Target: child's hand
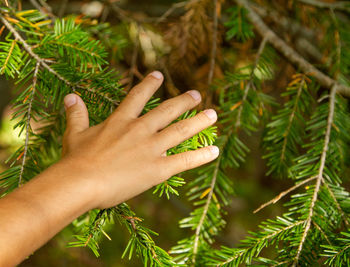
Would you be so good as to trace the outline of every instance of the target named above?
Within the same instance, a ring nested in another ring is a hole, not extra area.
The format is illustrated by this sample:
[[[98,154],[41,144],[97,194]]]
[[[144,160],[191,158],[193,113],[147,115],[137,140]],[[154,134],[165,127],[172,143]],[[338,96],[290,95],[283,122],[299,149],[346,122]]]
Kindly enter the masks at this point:
[[[218,148],[214,146],[166,157],[166,151],[211,125],[217,120],[215,110],[207,110],[193,117],[167,127],[170,123],[183,113],[200,103],[200,96],[198,92],[192,91],[166,101],[142,117],[138,117],[147,101],[160,86],[163,78],[160,72],[154,72],[132,90],[123,102],[107,120],[96,126],[89,128],[89,121],[87,109],[81,98],[74,94],[68,95],[65,99],[67,118],[67,127],[63,142],[63,159],[0,200],[0,227],[2,231],[0,242],[0,266],[14,266],[58,233],[62,228],[87,211],[94,208],[108,208],[133,197],[177,173],[199,166],[215,159],[219,154]]]
[[[107,208],[118,204],[135,196],[157,184],[180,172],[197,167],[214,160],[220,152],[216,146],[212,146],[171,156],[165,156],[168,149],[177,145],[213,124],[217,118],[216,112],[210,109],[200,113],[194,117],[176,123],[168,127],[168,125],[186,111],[198,105],[202,99],[197,91],[190,91],[164,102],[154,109],[143,116],[139,116],[148,100],[160,86],[163,80],[162,74],[156,71],[147,76],[143,81],[132,89],[126,98],[108,119],[99,125],[89,128],[89,121],[87,109],[81,98],[74,94],[66,95],[65,104],[67,115],[67,128],[64,136],[63,147],[63,161],[68,165],[73,175],[80,178],[91,187],[92,208]]]

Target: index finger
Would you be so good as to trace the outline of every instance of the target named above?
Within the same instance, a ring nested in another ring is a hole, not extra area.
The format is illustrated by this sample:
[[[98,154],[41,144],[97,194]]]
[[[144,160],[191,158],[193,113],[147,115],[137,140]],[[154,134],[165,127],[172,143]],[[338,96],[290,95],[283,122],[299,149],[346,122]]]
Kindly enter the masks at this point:
[[[117,113],[122,113],[132,118],[136,118],[139,116],[147,102],[161,85],[163,81],[163,77],[162,73],[158,71],[154,71],[145,77],[144,80],[134,87],[132,89],[120,105],[116,110]]]

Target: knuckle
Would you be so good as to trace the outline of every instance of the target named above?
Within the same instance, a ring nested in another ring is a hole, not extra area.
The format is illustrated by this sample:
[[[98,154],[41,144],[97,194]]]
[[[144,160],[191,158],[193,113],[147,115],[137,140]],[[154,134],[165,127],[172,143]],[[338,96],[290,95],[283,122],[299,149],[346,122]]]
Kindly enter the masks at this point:
[[[177,134],[181,136],[187,136],[189,132],[189,127],[186,123],[182,122],[179,122],[174,124],[174,129]]]
[[[129,97],[132,98],[136,98],[141,95],[143,94],[143,90],[141,90],[140,85],[138,85],[134,87],[128,94]]]
[[[160,105],[159,106],[159,110],[161,113],[172,114],[174,113],[175,109],[174,103],[173,105],[169,100],[167,100]]]
[[[191,156],[187,153],[183,153],[181,157],[182,158],[182,162],[186,169],[190,169],[192,166],[193,160]]]
[[[145,121],[141,119],[136,119],[136,120],[130,123],[130,130],[133,131],[135,130],[141,132],[149,131],[149,127]]]

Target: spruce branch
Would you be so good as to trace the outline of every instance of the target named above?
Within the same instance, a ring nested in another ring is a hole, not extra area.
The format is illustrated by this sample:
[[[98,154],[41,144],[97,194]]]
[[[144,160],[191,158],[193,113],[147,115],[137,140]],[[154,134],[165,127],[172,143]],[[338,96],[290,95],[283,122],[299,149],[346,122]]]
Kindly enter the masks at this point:
[[[211,183],[209,189],[210,190],[208,194],[206,202],[201,216],[195,232],[195,237],[193,245],[192,264],[192,266],[195,266],[198,249],[200,235],[201,233],[204,221],[206,218],[210,204],[211,203],[217,179],[218,172],[220,167],[220,161],[222,156],[219,156],[215,165],[214,173],[213,174]]]
[[[260,207],[253,211],[253,213],[257,213],[258,212],[264,208],[272,204],[274,204],[276,203],[282,198],[291,192],[295,190],[301,186],[311,181],[312,181],[318,177],[316,176],[312,177],[311,177],[299,183],[298,183],[290,188],[282,192],[277,196],[269,201],[261,205]]]
[[[8,54],[3,65],[0,70],[0,74],[3,74],[4,73],[10,59],[14,50],[17,40],[15,39],[16,40],[12,40],[10,49],[9,50]]]
[[[240,127],[241,123],[241,119],[243,108],[243,104],[246,100],[248,96],[249,91],[253,85],[253,83],[254,73],[258,66],[259,61],[261,57],[266,46],[267,40],[268,39],[264,37],[259,46],[252,69],[251,70],[249,79],[246,84],[244,91],[244,96],[243,94],[242,102],[238,109],[237,119],[235,123],[235,126],[236,130]]]
[[[15,36],[16,40],[18,40],[29,55],[35,59],[40,65],[46,69],[60,80],[67,84],[69,86],[75,91],[75,88],[80,88],[78,89],[86,90],[90,92],[98,95],[114,105],[118,105],[118,102],[107,96],[106,95],[92,89],[88,87],[78,85],[73,83],[69,81],[58,73],[52,68],[47,64],[47,61],[41,58],[33,51],[31,47],[22,37],[11,24],[7,20],[1,13],[0,15],[0,19],[4,24],[9,31]]]
[[[263,138],[267,153],[263,158],[267,158],[269,169],[267,173],[268,175],[272,173],[280,177],[291,177],[289,169],[295,161],[295,157],[299,155],[298,147],[302,144],[302,140],[305,135],[305,121],[304,117],[308,117],[309,113],[309,108],[312,103],[312,96],[306,82],[312,82],[305,74],[294,74],[292,81],[288,83],[286,91],[281,94],[282,97],[287,97],[289,98],[273,117],[271,121],[266,126],[268,130],[266,136]]]
[[[319,192],[324,175],[324,171],[328,148],[329,150],[329,144],[332,126],[334,118],[335,97],[337,90],[337,85],[333,85],[329,95],[329,111],[326,131],[324,139],[324,143],[320,160],[320,165],[318,171],[318,175],[316,179],[316,182],[309,210],[309,213],[307,217],[306,224],[305,228],[304,228],[302,237],[300,241],[294,261],[292,266],[294,267],[298,264],[301,252],[310,228],[312,221],[312,216],[313,218],[315,204],[317,200]]]
[[[247,16],[254,25],[256,29],[262,37],[263,35],[271,45],[283,55],[292,63],[301,69],[304,73],[310,73],[322,86],[331,89],[335,84],[338,92],[346,96],[350,96],[350,87],[339,83],[319,70],[301,56],[274,32],[270,29],[260,17],[253,9],[250,5],[247,0],[235,0],[237,4],[243,6],[248,12]]]
[[[22,181],[25,163],[26,163],[26,159],[28,150],[29,143],[30,125],[30,121],[32,116],[31,112],[32,110],[32,106],[35,95],[37,83],[37,77],[40,66],[40,62],[37,62],[34,71],[32,82],[32,86],[31,93],[29,99],[27,112],[26,125],[25,140],[24,149],[19,177],[18,182],[18,187],[22,186]]]
[[[330,266],[349,266],[350,262],[349,256],[350,248],[350,234],[347,230],[347,232],[341,232],[341,236],[336,239],[337,243],[338,244],[323,245],[324,251],[323,256],[328,257],[328,258],[325,263],[329,265]]]
[[[328,191],[335,204],[343,219],[344,223],[347,228],[349,228],[350,224],[348,219],[346,215],[340,205],[338,200],[336,198],[333,191],[328,183],[323,180],[323,185],[324,183],[325,187]]]
[[[276,221],[269,220],[269,221],[264,223],[261,227],[264,226],[270,226],[265,228],[261,231],[248,238],[242,242],[242,248],[236,249],[230,249],[224,247],[222,251],[215,251],[212,256],[211,260],[217,267],[226,266],[237,266],[245,260],[251,261],[251,259],[259,254],[261,250],[269,244],[269,242],[274,243],[274,238],[281,239],[285,236],[290,234],[293,230],[293,229],[306,223],[306,220],[301,220],[293,222],[290,218],[286,217],[278,217]],[[227,258],[225,257],[230,254],[234,255]],[[223,262],[222,259],[226,259]]]
[[[329,245],[332,245],[330,239],[318,224],[314,221],[312,223],[320,232],[323,236]]]
[[[242,115],[244,105],[247,100],[249,91],[253,88],[253,83],[254,73],[258,66],[261,57],[265,48],[267,40],[264,38],[259,46],[256,56],[247,81],[245,86],[243,96],[240,102],[237,113],[236,122],[231,124],[229,129],[227,133],[223,138],[223,142],[221,146],[221,150],[225,149],[228,144],[233,133],[238,131],[241,125]],[[208,211],[213,199],[213,196],[218,176],[222,164],[223,156],[222,152],[216,161],[210,184],[209,188],[204,192],[208,192],[206,201],[201,215],[198,223],[196,227],[193,244],[192,261],[192,266],[195,266],[201,234],[202,234],[203,228],[204,223],[208,215]]]
[[[289,117],[288,124],[286,130],[283,135],[283,142],[281,156],[281,161],[283,161],[285,157],[286,150],[288,141],[288,137],[290,133],[293,122],[293,121],[295,118],[296,113],[298,105],[299,100],[303,89],[305,85],[305,78],[304,75],[297,90],[297,94],[295,100],[292,111]]]

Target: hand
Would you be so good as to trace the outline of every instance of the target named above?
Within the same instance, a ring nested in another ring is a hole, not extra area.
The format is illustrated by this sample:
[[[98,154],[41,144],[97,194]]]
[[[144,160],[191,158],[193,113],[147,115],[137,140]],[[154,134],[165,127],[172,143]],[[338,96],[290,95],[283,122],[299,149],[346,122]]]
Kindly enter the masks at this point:
[[[69,165],[70,171],[90,185],[93,199],[91,208],[107,208],[119,204],[164,181],[177,173],[200,166],[213,160],[218,156],[219,150],[215,145],[171,156],[165,156],[168,149],[177,145],[215,123],[217,116],[215,111],[211,109],[202,112],[191,118],[167,126],[182,114],[200,103],[201,99],[199,92],[193,90],[163,102],[157,107],[139,118],[139,116],[148,100],[161,85],[163,80],[161,72],[155,71],[149,75],[139,84],[132,89],[125,99],[109,118],[97,126],[89,127],[89,121],[87,108],[81,98],[74,94],[70,94],[65,97],[65,102],[67,121],[67,127],[63,142],[63,161]]]

